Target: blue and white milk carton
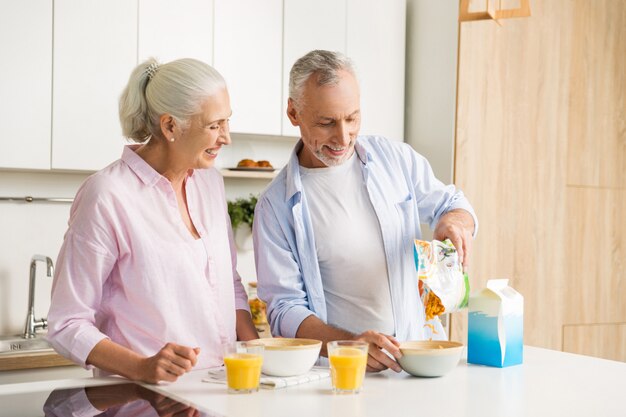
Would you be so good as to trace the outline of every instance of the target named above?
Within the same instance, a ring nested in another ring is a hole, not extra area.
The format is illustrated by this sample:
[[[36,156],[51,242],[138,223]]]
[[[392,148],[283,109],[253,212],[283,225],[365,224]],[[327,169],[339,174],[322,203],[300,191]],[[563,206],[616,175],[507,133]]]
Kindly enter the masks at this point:
[[[469,299],[468,340],[468,350],[467,359],[468,363],[480,364],[497,367],[504,367],[523,363],[523,296],[508,285],[508,279],[496,279],[487,281],[487,288],[471,295]]]

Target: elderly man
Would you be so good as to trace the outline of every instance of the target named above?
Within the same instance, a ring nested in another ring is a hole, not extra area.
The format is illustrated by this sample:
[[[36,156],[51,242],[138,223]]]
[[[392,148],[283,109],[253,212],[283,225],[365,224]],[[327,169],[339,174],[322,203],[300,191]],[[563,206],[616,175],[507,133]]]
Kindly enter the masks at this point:
[[[360,97],[359,88],[351,60],[339,53],[315,50],[300,58],[291,69],[287,114],[292,124],[300,129],[301,137],[287,165],[261,195],[256,207],[253,231],[259,295],[268,305],[268,316],[273,335],[318,339],[324,342],[351,339],[369,341],[368,371],[401,370],[395,359],[401,356],[398,340],[440,339],[446,337],[438,320],[427,327],[423,306],[420,300],[412,249],[414,239],[421,236],[420,223],[430,223],[436,239],[451,239],[466,267],[477,223],[472,207],[460,191],[437,180],[426,160],[407,145],[376,136],[358,136],[360,125]],[[328,355],[324,347],[321,355]]]

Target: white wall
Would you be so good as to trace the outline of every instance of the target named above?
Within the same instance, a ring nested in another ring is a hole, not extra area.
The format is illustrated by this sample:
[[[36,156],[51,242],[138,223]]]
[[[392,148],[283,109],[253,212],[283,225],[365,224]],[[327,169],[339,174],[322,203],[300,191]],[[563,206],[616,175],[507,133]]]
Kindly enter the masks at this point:
[[[407,0],[406,86],[405,141],[429,160],[437,177],[445,183],[450,183],[453,179],[455,125],[457,65],[458,33],[458,1],[448,0],[441,1]]]
[[[67,222],[70,205],[66,203],[22,203],[0,202],[0,334],[12,334],[21,332],[25,323],[28,301],[29,264],[32,254],[40,254],[48,256],[55,260],[61,245]],[[17,196],[22,197],[28,195],[35,197],[73,197],[80,183],[86,178],[86,174],[61,174],[39,173],[0,172],[0,196],[5,197]],[[45,276],[45,266],[39,262],[38,268],[35,312],[38,319],[47,314],[52,279]]]
[[[55,263],[66,230],[70,203],[21,203],[0,201],[0,335],[17,334],[22,332],[26,317],[28,301],[28,284],[30,260],[33,254],[41,254],[51,257]],[[79,186],[87,177],[89,173],[60,173],[38,172],[0,171],[0,197],[54,197],[73,198]],[[275,167],[280,168],[287,162],[295,141],[283,138],[233,135],[233,144],[217,158],[221,167],[235,166],[237,161],[244,158],[269,160]],[[232,199],[258,193],[269,183],[266,179],[237,179],[225,178],[227,199]],[[48,309],[52,279],[46,277],[44,264],[38,263],[35,312],[37,318],[46,317]],[[238,251],[238,270],[245,283],[256,280],[253,251]]]

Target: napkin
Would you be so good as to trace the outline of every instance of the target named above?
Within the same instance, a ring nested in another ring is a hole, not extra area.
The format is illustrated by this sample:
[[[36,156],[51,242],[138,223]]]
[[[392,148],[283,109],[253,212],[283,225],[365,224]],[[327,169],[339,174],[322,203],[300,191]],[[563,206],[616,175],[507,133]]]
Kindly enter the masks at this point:
[[[286,377],[282,377],[268,376],[262,373],[260,380],[260,384],[261,388],[270,389],[277,389],[310,382],[330,377],[330,369],[326,367],[319,367],[315,366],[308,372],[301,375]],[[209,369],[207,378],[202,379],[203,382],[226,384],[226,378],[225,367],[221,367]]]

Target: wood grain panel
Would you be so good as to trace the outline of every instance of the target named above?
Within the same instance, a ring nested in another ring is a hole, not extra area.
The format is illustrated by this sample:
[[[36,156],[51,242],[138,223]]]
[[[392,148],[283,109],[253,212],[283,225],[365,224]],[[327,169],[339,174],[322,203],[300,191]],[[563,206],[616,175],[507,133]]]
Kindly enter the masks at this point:
[[[574,6],[574,16],[569,35],[576,46],[572,51],[572,61],[569,69],[571,82],[570,109],[569,127],[568,166],[568,183],[577,185],[626,188],[626,6],[624,1],[607,0],[589,1],[590,0],[571,2]]]
[[[565,323],[578,323],[582,324],[601,323],[626,320],[626,190],[568,187],[566,200],[567,208],[567,224],[563,241],[567,247],[566,277],[568,284],[565,288],[567,302],[563,306],[563,316]],[[622,346],[626,352],[626,345]]]
[[[568,49],[572,47],[563,35],[572,14],[559,9],[559,1],[533,6],[533,18],[509,20],[502,27],[492,22],[474,22],[461,24],[455,176],[457,185],[468,195],[479,217],[480,229],[474,248],[470,275],[474,289],[483,288],[488,278],[510,278],[511,285],[525,296],[525,342],[533,345],[561,349],[561,306],[563,302],[564,253],[558,250],[564,231],[564,186],[566,173],[563,155],[567,144],[567,117],[561,111],[567,104],[569,84],[562,78],[569,65]],[[466,320],[452,320],[452,338],[465,339]]]
[[[54,352],[40,351],[42,352],[34,352],[0,355],[0,371],[51,367],[64,366],[75,366],[75,363],[72,362]]]
[[[626,183],[626,110],[624,96],[626,92],[626,2],[609,0],[552,0],[548,2],[532,1],[532,18],[506,20],[502,26],[486,21],[460,24],[460,38],[455,159],[455,182],[469,197],[479,217],[480,229],[474,246],[470,276],[474,290],[482,288],[488,278],[510,278],[512,286],[525,296],[525,344],[562,350],[563,325],[570,323],[626,322],[626,272],[624,266],[626,251],[626,198],[623,190]],[[467,321],[464,314],[457,314],[452,319],[451,338],[465,341]],[[626,350],[622,337],[605,330],[605,341],[614,349]]]
[[[563,351],[614,360],[626,362],[626,334],[626,323],[604,323],[606,324],[584,325],[567,325],[563,326]]]

